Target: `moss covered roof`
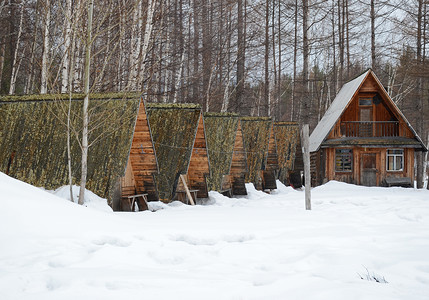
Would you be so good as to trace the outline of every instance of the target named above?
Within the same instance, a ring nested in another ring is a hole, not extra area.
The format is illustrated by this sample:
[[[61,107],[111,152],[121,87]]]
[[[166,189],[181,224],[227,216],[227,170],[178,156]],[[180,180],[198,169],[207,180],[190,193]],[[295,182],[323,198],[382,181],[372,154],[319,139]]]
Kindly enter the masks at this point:
[[[296,155],[297,144],[299,140],[299,129],[297,123],[289,122],[276,122],[274,126],[274,131],[276,142],[278,162],[280,169],[280,174],[282,178],[279,179],[284,182],[289,171],[293,169]]]
[[[207,142],[208,153],[211,177],[207,178],[207,183],[209,190],[221,191],[223,175],[229,174],[230,170],[233,153],[236,134],[239,120],[238,115],[234,114],[224,114],[219,113],[209,114],[205,113],[204,116],[205,134]]]
[[[252,117],[248,116],[250,117],[242,117],[239,119],[246,121],[272,121],[272,118],[270,117]]]
[[[230,117],[232,118],[239,117],[239,114],[227,112],[205,112],[204,114],[204,118],[215,117],[219,117],[223,118]]]
[[[278,122],[274,122],[274,125],[277,126],[299,126],[298,122],[288,121],[280,121]]]
[[[68,184],[66,125],[68,101],[32,101],[31,97],[26,96],[27,101],[18,101],[10,103],[1,103],[0,108],[0,170],[14,177],[34,185],[52,189]],[[112,100],[98,101],[90,101],[90,108],[91,114],[89,127],[90,131],[89,143],[93,143],[88,152],[88,175],[87,188],[103,197],[111,197],[118,178],[124,173],[133,135],[135,121],[140,97],[131,100],[121,101]],[[80,180],[81,151],[76,137],[73,133],[71,143],[73,180],[76,185]],[[82,121],[81,117],[82,101],[73,101],[71,105],[71,123],[79,140]]]
[[[158,164],[159,172],[155,178],[159,199],[163,201],[170,201],[174,195],[178,180],[178,174],[183,174],[187,173],[196,133],[201,112],[199,105],[177,104],[168,105],[164,104],[146,104],[146,110],[151,131]]]
[[[61,101],[69,100],[70,98],[69,94],[39,94],[35,95],[6,95],[0,96],[0,104],[4,103],[15,102],[35,102],[52,101],[56,101],[63,100]],[[110,100],[133,99],[140,99],[140,93],[95,93],[90,95],[90,100]],[[71,95],[71,100],[83,100],[86,94],[80,94],[76,93]]]
[[[263,118],[255,117],[250,117],[246,118],[240,118],[243,135],[243,140],[247,158],[248,173],[246,175],[246,181],[249,182],[257,183],[258,179],[258,174],[260,170],[265,170],[268,153],[268,147],[272,122],[271,118],[261,117]]]
[[[148,101],[145,105],[148,110],[151,109],[151,110],[158,109],[183,109],[201,109],[201,107],[199,104],[189,103],[148,103]]]

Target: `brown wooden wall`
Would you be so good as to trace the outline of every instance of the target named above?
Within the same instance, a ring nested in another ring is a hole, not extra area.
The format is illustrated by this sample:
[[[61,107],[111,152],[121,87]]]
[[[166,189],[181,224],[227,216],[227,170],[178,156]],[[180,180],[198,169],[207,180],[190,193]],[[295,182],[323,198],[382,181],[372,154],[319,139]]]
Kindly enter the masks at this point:
[[[233,189],[233,195],[248,195],[245,187],[245,177],[248,171],[247,164],[247,159],[244,147],[243,140],[243,135],[241,125],[241,120],[238,123],[234,145],[231,165],[230,172],[231,177],[232,175]]]
[[[266,170],[271,171],[275,171],[273,172],[277,173],[279,169],[278,157],[277,150],[277,146],[275,136],[274,126],[272,126],[270,131],[270,135],[268,149],[268,154],[267,161]]]
[[[198,189],[197,197],[202,198],[208,198],[208,192],[206,183],[205,176],[210,174],[209,164],[206,141],[205,137],[203,116],[201,114],[200,117],[197,130],[191,157],[188,169],[188,173],[191,189]]]
[[[414,174],[413,170],[414,166],[414,148],[404,148],[404,166],[402,171],[387,171],[386,162],[388,149],[400,149],[398,148],[380,148],[358,147],[353,147],[353,165],[352,172],[335,172],[335,148],[329,148],[318,151],[316,155],[321,156],[322,151],[326,151],[325,162],[324,164],[326,168],[325,174],[318,177],[319,182],[316,184],[320,184],[327,181],[332,180],[356,184],[362,184],[361,179],[361,160],[362,154],[368,154],[373,153],[376,155],[377,181],[377,185],[382,185],[384,179],[388,177],[397,177],[395,178],[408,177],[414,182]],[[322,167],[316,166],[318,173]],[[321,159],[319,164],[323,164],[323,160]],[[315,159],[317,165],[317,156]]]
[[[241,123],[239,120],[234,146],[232,160],[230,174],[234,176],[239,176],[244,173],[247,173],[247,163],[246,156],[243,143],[243,136],[241,127]]]
[[[153,174],[158,172],[157,162],[151,136],[150,127],[149,128],[144,102],[142,101],[140,105],[139,112],[136,123],[129,159],[131,166],[135,184],[135,193],[148,193],[148,200],[156,201],[158,198],[156,188],[154,183]],[[127,176],[131,176],[129,172]]]

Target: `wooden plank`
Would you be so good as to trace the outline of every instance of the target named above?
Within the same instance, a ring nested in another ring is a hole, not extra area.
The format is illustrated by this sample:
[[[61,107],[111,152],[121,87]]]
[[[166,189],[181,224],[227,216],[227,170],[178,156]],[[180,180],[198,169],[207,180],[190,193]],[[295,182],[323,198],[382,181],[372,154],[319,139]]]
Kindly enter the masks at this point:
[[[206,139],[205,141],[204,123],[203,119],[202,114],[200,116],[196,133],[196,137],[189,164],[188,169],[189,184],[191,188],[198,187],[198,197],[204,198],[208,198],[208,192],[204,174],[210,174],[208,157],[207,152]]]
[[[154,194],[154,184],[152,174],[157,173],[158,169],[157,162],[153,145],[144,102],[142,100],[140,106],[134,133],[130,154],[130,160],[133,167],[133,172],[136,179],[136,190],[143,192],[151,192],[149,197],[153,198],[156,192]]]
[[[237,131],[234,146],[230,173],[233,174],[240,176],[242,174],[247,172],[247,161],[243,144],[243,138],[241,126],[241,122],[240,120],[237,127]]]
[[[190,201],[191,205],[195,205],[195,204],[194,200],[191,194],[183,174],[181,174],[180,177],[181,180],[184,188],[188,197],[188,198]]]
[[[310,164],[309,142],[309,126],[308,124],[304,124],[302,131],[303,149],[304,166],[305,182],[305,204],[306,210],[311,210],[311,185]]]

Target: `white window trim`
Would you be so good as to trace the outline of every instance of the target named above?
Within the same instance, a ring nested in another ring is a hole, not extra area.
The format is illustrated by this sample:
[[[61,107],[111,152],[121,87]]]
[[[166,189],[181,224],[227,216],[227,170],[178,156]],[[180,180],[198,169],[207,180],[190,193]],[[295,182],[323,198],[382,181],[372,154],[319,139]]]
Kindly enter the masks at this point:
[[[404,170],[404,149],[400,148],[393,148],[391,149],[387,149],[386,154],[386,171],[389,172],[400,172]],[[394,157],[393,162],[395,168],[396,166],[396,159],[394,159],[398,156],[402,157],[402,164],[401,169],[395,170],[389,170],[389,157]],[[402,151],[402,154],[389,154],[389,151],[393,151],[394,150],[398,150]]]

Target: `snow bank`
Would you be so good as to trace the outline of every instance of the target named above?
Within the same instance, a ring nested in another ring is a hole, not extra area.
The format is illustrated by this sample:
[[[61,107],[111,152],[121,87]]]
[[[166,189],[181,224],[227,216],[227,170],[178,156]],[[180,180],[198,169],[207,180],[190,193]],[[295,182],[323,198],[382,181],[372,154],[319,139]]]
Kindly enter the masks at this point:
[[[189,206],[178,203],[169,204],[151,203],[156,212],[114,213],[90,209],[77,205],[0,173],[0,196],[2,207],[0,211],[0,299],[154,299],[387,299],[427,299],[429,292],[429,191],[398,188],[369,188],[334,182],[312,189],[313,211],[304,211],[304,193],[278,184],[278,189],[270,194],[261,193],[248,186],[249,196],[230,199],[212,191],[205,205]],[[387,283],[373,282],[372,277],[385,278]]]
[[[112,208],[108,205],[106,199],[102,198],[90,191],[86,189],[85,192],[85,200],[83,205],[97,210],[109,212],[113,212]],[[48,191],[55,195],[66,200],[70,201],[70,186],[63,186],[53,191]],[[73,195],[73,199],[76,204],[79,198],[78,195],[79,195],[80,187],[76,185],[72,186]]]

